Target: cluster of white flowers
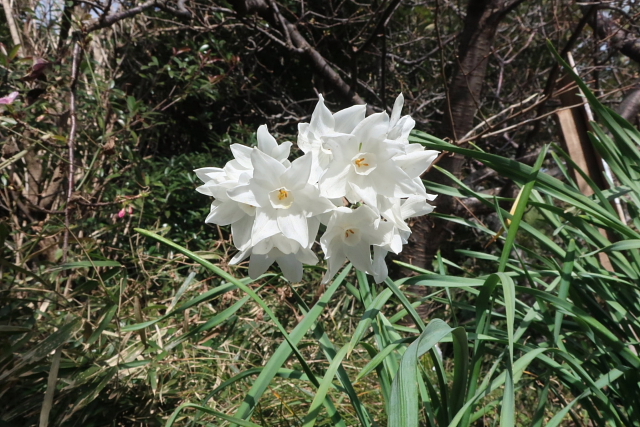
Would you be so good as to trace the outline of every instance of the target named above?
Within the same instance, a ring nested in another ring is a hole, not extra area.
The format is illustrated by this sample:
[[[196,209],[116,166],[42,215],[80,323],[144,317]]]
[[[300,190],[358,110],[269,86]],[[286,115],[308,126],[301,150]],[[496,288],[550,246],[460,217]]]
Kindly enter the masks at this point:
[[[377,283],[383,281],[388,275],[384,258],[389,251],[399,254],[411,232],[405,220],[428,213],[434,209],[426,202],[436,197],[427,193],[419,176],[432,164],[438,152],[424,149],[420,144],[409,143],[408,137],[416,122],[409,116],[400,117],[404,99],[401,94],[395,102],[391,117],[385,112],[365,116],[366,106],[358,105],[331,114],[321,95],[309,123],[300,123],[297,145],[304,154],[292,162],[288,160],[292,144],[288,142],[278,143],[263,124],[257,131],[257,147],[252,148],[238,144],[230,145],[234,158],[222,168],[202,168],[195,171],[204,184],[196,190],[215,198],[205,222],[231,226],[234,244],[240,252],[230,262],[235,265],[250,256],[249,275],[253,278],[260,276],[276,261],[288,281],[300,282],[303,272],[302,264],[314,265],[319,261],[312,248],[321,224],[326,228],[319,242],[329,266],[322,282],[327,283],[348,259],[358,269],[372,275]]]

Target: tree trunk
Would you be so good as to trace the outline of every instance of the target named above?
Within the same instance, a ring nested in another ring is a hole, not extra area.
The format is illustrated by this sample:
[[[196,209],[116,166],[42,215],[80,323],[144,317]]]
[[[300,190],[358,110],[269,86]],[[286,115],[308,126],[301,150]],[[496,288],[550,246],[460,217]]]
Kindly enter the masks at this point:
[[[453,76],[451,84],[448,89],[448,96],[443,125],[443,136],[450,138],[455,141],[462,139],[473,127],[474,118],[481,102],[481,93],[486,73],[487,66],[497,28],[504,15],[501,5],[504,1],[498,0],[469,0],[464,27],[460,40],[458,59],[458,66]]]
[[[487,65],[498,26],[508,11],[515,7],[516,1],[504,7],[504,0],[469,0],[463,31],[460,38],[458,64],[449,87],[447,97],[441,137],[450,139],[454,142],[460,140],[473,128],[475,115],[481,104],[481,94],[486,74]],[[424,217],[416,221],[404,261],[423,268],[429,268],[435,256],[444,243],[453,237],[453,229],[449,222],[428,217]],[[440,160],[438,165],[455,175],[460,176],[464,158],[447,155]],[[452,213],[455,207],[453,198],[441,196],[435,200],[436,212],[444,214]],[[452,181],[437,170],[433,169],[422,178],[442,184],[451,185]]]
[[[618,108],[618,113],[627,120],[631,122],[634,122],[640,112],[640,83],[637,84],[628,92]]]
[[[618,50],[621,53],[637,63],[640,63],[640,37],[622,27],[612,16],[598,12],[588,21],[600,40],[606,42],[610,49]],[[618,108],[619,114],[628,120],[633,122],[640,113],[640,83],[636,83],[632,89],[627,94]]]

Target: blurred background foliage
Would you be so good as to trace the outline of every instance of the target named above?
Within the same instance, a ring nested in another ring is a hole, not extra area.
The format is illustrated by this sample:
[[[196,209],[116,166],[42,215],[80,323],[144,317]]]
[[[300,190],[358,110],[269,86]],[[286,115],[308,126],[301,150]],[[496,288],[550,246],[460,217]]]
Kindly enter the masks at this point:
[[[332,111],[365,101],[370,111],[389,111],[398,92],[405,94],[405,113],[416,119],[418,129],[456,143],[532,165],[544,144],[565,141],[555,118],[562,108],[563,77],[544,41],[572,54],[580,75],[602,103],[637,125],[640,108],[638,1],[576,3],[552,0],[374,1],[177,0],[163,1],[4,0],[0,26],[0,98],[18,92],[17,99],[4,98],[0,110],[0,425],[161,425],[181,402],[204,402],[225,413],[238,406],[251,384],[250,375],[209,397],[226,380],[261,364],[273,354],[282,337],[260,308],[245,304],[242,292],[211,292],[224,282],[187,257],[134,231],[134,227],[152,230],[242,278],[245,266],[228,267],[233,251],[228,230],[203,224],[209,201],[193,191],[198,184],[193,168],[223,165],[229,158],[232,143],[254,144],[256,127],[266,123],[279,140],[294,140],[298,122],[307,121],[321,92]],[[479,159],[445,165],[452,175],[428,175],[438,190],[458,180],[472,190],[439,197],[441,216],[415,222],[413,240],[400,259],[418,268],[475,277],[491,272],[501,248],[489,242],[503,224],[499,208],[508,209],[519,189],[509,174],[496,172]],[[297,406],[307,408],[314,396],[304,387],[282,378],[272,384],[253,416],[261,425],[300,425]],[[321,320],[336,342],[348,342],[366,302],[347,286],[336,293],[333,307]],[[303,315],[296,297],[276,275],[255,285],[286,327],[294,327]],[[453,324],[474,320],[474,311],[459,309],[467,297],[456,291],[428,299],[423,290],[415,290],[425,320],[436,315]],[[358,387],[378,423],[386,422],[381,391],[366,378]],[[320,377],[327,367],[313,339],[300,346]],[[522,426],[535,417],[538,392],[522,392]],[[526,219],[553,239],[559,231],[544,215],[532,210]],[[164,316],[187,300],[196,302],[142,331],[124,331],[125,326]],[[546,162],[541,170],[552,176],[571,181],[564,162]],[[303,300],[311,306],[323,292],[316,286],[294,285]],[[562,408],[577,391],[559,385],[553,407]],[[349,361],[354,372],[369,362],[367,352],[355,352]],[[534,250],[550,250],[526,234],[519,243]],[[304,279],[315,284],[322,271],[310,269]],[[629,205],[629,226],[637,228],[635,205]],[[449,226],[456,222],[483,226],[463,228]],[[462,75],[466,80],[464,91],[455,85]],[[498,412],[495,404],[487,406],[488,417]],[[580,425],[580,416],[572,412],[573,424]],[[493,205],[480,200],[497,196]]]

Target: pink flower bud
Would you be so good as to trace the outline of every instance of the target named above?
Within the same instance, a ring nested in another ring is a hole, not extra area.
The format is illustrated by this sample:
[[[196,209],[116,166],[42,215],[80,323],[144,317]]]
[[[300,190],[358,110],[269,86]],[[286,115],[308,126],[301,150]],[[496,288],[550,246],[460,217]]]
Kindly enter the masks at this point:
[[[120,218],[124,218],[126,214],[126,212],[125,208],[124,208],[119,211],[118,216]]]

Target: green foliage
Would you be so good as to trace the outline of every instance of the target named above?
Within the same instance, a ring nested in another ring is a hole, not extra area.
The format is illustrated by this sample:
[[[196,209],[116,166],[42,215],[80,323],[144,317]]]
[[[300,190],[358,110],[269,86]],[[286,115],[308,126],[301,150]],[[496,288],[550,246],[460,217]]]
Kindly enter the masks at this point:
[[[537,350],[530,342],[532,337],[539,348],[546,349],[530,370],[545,383],[556,381],[562,388],[551,386],[550,390],[560,396],[570,393],[573,397],[564,409],[556,413],[548,425],[558,425],[567,413],[576,419],[575,407],[582,407],[590,421],[597,425],[637,425],[638,368],[640,361],[636,353],[640,296],[637,285],[639,267],[636,240],[639,236],[637,227],[620,218],[610,202],[621,196],[629,213],[638,211],[638,195],[635,176],[640,159],[637,148],[640,144],[640,133],[622,118],[598,102],[585,85],[579,82],[609,135],[597,123],[591,136],[595,146],[614,171],[621,185],[608,192],[595,187],[593,198],[582,195],[575,184],[568,185],[525,165],[497,156],[452,146],[424,134],[415,137],[430,148],[457,152],[477,159],[526,188],[530,177],[535,177],[528,204],[521,199],[518,206],[537,211],[552,228],[552,233],[546,233],[517,217],[518,210],[514,217],[499,208],[496,202],[460,183],[461,187],[456,193],[473,197],[497,208],[503,218],[512,218],[512,228],[519,220],[519,230],[524,236],[517,236],[514,251],[503,249],[506,271],[521,284],[516,286],[516,348],[525,356]],[[505,330],[491,326],[483,333],[498,338]],[[532,238],[541,250],[533,252],[527,242]],[[549,409],[548,400],[540,402],[539,413]],[[438,188],[452,194],[452,190]],[[507,239],[512,236],[510,227]]]
[[[594,123],[594,142],[616,173],[623,186],[608,194],[596,188],[592,198],[540,171],[546,156],[543,150],[534,168],[496,155],[459,148],[425,134],[415,133],[414,139],[433,149],[446,150],[472,156],[523,187],[513,216],[494,201],[459,182],[458,190],[431,184],[432,189],[446,194],[475,197],[497,210],[507,229],[506,237],[496,237],[502,248],[499,255],[464,253],[493,261],[497,273],[462,277],[419,271],[420,275],[374,287],[360,271],[351,277],[346,269],[311,307],[293,288],[298,308],[305,315],[291,333],[284,329],[263,299],[249,288],[244,288],[285,338],[259,373],[233,417],[199,403],[180,406],[167,424],[193,419],[205,424],[208,416],[221,417],[235,425],[247,425],[248,420],[266,425],[284,417],[290,425],[337,425],[470,426],[487,417],[499,419],[500,425],[561,425],[568,416],[578,423],[625,426],[637,425],[638,370],[640,362],[635,350],[640,329],[638,286],[640,233],[619,218],[608,200],[623,193],[630,210],[638,209],[633,179],[640,156],[634,148],[640,145],[640,133],[591,97],[594,106],[616,142]],[[342,287],[349,290],[361,313],[349,340],[334,342],[324,325],[333,318],[324,316]],[[428,298],[452,303],[452,321],[463,326],[451,327],[441,320],[431,319],[425,327],[414,307],[400,289],[406,285],[426,286],[437,291]],[[277,385],[279,374],[305,382],[304,390],[313,390],[307,399],[290,400],[285,404],[293,418],[260,410],[268,388]],[[164,242],[232,283],[238,282],[212,264],[162,237],[140,230],[145,235]],[[365,384],[377,390],[384,407],[377,411],[359,390]],[[324,366],[319,372],[305,356],[310,345],[321,350]],[[225,381],[215,392],[237,387],[250,371]],[[554,229],[549,233],[534,226],[540,216]],[[610,243],[600,229],[609,231],[618,240]],[[367,365],[353,372],[352,364],[362,359]],[[392,317],[384,314],[398,305],[402,310]],[[314,336],[315,342],[302,344],[304,335]],[[376,371],[375,386],[366,382]],[[413,326],[399,320],[410,315]],[[189,408],[197,410],[186,417],[182,412]],[[624,156],[614,156],[619,149],[626,150]],[[538,215],[525,215],[526,211],[538,211]],[[487,230],[487,240],[497,235]],[[536,250],[531,250],[530,242],[536,241]],[[365,350],[354,357],[357,348]]]
[[[227,422],[236,425],[472,426],[487,418],[499,420],[500,425],[562,425],[568,416],[597,425],[637,426],[639,356],[634,352],[640,330],[638,289],[640,232],[620,219],[609,200],[623,196],[630,212],[640,211],[636,179],[640,133],[609,110],[590,99],[612,136],[594,124],[593,142],[609,162],[621,184],[609,192],[596,189],[593,198],[582,195],[575,188],[543,173],[544,150],[533,168],[499,156],[457,147],[420,132],[412,137],[430,148],[470,155],[523,187],[513,216],[492,199],[458,182],[458,189],[428,183],[432,190],[447,195],[474,197],[496,210],[507,230],[505,238],[477,223],[465,222],[502,246],[498,253],[461,251],[466,256],[479,258],[497,273],[465,271],[461,278],[446,272],[456,266],[440,257],[439,274],[418,270],[418,275],[374,286],[363,273],[346,270],[318,296],[309,286],[285,284],[273,274],[256,283],[237,279],[224,267],[225,250],[206,252],[213,236],[204,229],[194,230],[206,214],[206,202],[184,189],[195,187],[194,176],[183,171],[208,163],[208,153],[141,159],[135,171],[115,164],[111,172],[94,171],[95,176],[122,184],[105,188],[103,200],[119,200],[118,208],[135,208],[126,221],[155,230],[111,242],[110,248],[92,240],[75,242],[84,255],[61,265],[41,266],[36,275],[15,262],[3,261],[3,279],[9,280],[0,311],[4,421],[28,425],[37,422],[48,377],[54,372],[58,383],[50,419],[58,423],[83,419],[142,420],[148,425],[185,425]],[[425,324],[415,308],[432,301],[450,305],[447,322],[434,318]],[[94,239],[112,238],[126,226],[122,222],[102,223],[99,214],[85,220],[87,229],[102,227]],[[412,303],[403,292],[407,285],[428,287],[433,294]],[[10,246],[11,230],[3,224],[0,235]],[[61,349],[59,370],[50,354]],[[610,242],[599,230],[606,229],[617,239]],[[312,270],[306,277],[309,283],[319,280]],[[553,161],[562,161],[564,154],[558,149]],[[603,263],[605,253],[611,262],[611,271]],[[40,295],[28,290],[41,285]],[[134,99],[127,108],[135,111]]]
[[[41,72],[13,46],[0,53],[2,96],[17,89],[22,97],[2,110],[0,125],[3,146],[0,239],[0,422],[9,425],[37,425],[47,406],[49,425],[259,425],[464,426],[489,424],[547,426],[565,425],[569,416],[578,425],[638,425],[638,387],[640,223],[639,132],[584,90],[600,117],[591,139],[613,170],[617,180],[609,190],[594,188],[594,197],[580,195],[574,182],[562,182],[542,172],[552,164],[564,170],[572,161],[556,147],[533,168],[499,156],[456,147],[418,132],[413,138],[435,149],[463,153],[522,186],[522,197],[513,216],[500,207],[508,200],[493,199],[458,182],[457,189],[430,184],[434,192],[459,197],[474,197],[496,212],[507,231],[505,238],[479,222],[449,216],[448,220],[466,225],[483,241],[460,250],[461,264],[439,257],[435,273],[422,270],[415,276],[373,285],[364,274],[347,269],[325,289],[318,286],[320,267],[307,271],[304,284],[290,284],[273,274],[254,282],[242,278],[245,266],[230,268],[228,232],[203,224],[209,201],[191,190],[198,184],[192,169],[226,162],[230,143],[251,141],[256,127],[266,121],[281,133],[294,132],[293,124],[308,113],[317,91],[329,91],[303,58],[269,46],[271,39],[256,37],[257,21],[248,26],[213,13],[209,29],[168,30],[162,19],[144,19],[149,36],[137,36],[136,23],[121,26],[122,34],[95,33],[85,41],[76,101],[79,127],[75,144],[75,183],[68,201],[69,86],[72,60],[68,52],[45,46],[50,61]],[[424,127],[437,123],[441,113],[429,105],[444,96],[442,82],[430,76],[450,74],[454,61],[436,61],[438,49],[451,58],[456,46],[434,33],[434,10],[424,5],[400,7],[386,30],[391,61],[381,65],[379,40],[352,61],[353,47],[364,44],[373,23],[370,9],[352,2],[339,2],[345,10],[336,14],[323,2],[308,16],[297,15],[303,2],[288,2],[285,12],[346,79],[352,74],[357,91],[379,108],[386,103],[377,92],[386,66],[400,71],[386,86],[402,87]],[[540,72],[517,73],[531,57],[542,58],[544,45],[527,40],[527,57],[506,57],[489,74],[523,77],[517,84],[528,91]],[[498,94],[483,106],[487,117],[530,95],[517,90],[510,100]],[[462,24],[456,7],[444,16],[452,35]],[[408,285],[427,287],[429,295],[413,301],[405,292]],[[631,221],[622,220],[609,201],[620,197]],[[440,306],[432,318],[423,320],[416,309],[427,304]],[[539,22],[537,13],[517,17],[525,29]],[[70,214],[69,246],[64,251],[65,213]],[[49,31],[46,22],[35,23],[32,32]],[[0,36],[10,38],[3,21]],[[487,251],[478,248],[496,238]]]

